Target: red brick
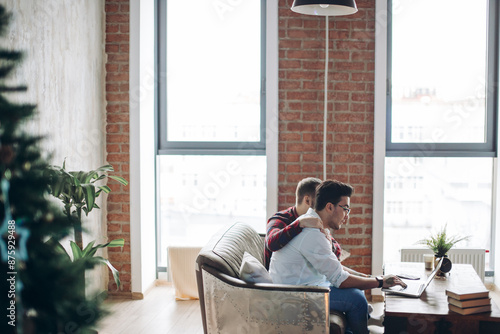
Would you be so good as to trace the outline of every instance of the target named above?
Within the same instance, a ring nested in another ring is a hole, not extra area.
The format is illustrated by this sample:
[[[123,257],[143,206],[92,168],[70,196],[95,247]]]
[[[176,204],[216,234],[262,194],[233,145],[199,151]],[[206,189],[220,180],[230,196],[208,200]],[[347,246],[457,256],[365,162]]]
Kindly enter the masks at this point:
[[[318,58],[318,53],[317,51],[303,50],[288,50],[286,54],[288,59],[314,59]]]
[[[129,22],[129,15],[127,14],[120,14],[110,13],[106,13],[106,22],[109,23],[118,23]]]
[[[109,214],[108,213],[107,218],[109,221],[114,221],[129,222],[130,220],[130,216],[127,214]],[[108,231],[109,229],[109,223],[108,225]]]
[[[129,162],[130,159],[128,154],[122,153],[118,153],[120,154],[108,154],[107,159],[107,160],[109,163],[122,162]]]
[[[106,36],[106,41],[107,43],[120,42],[128,42],[129,40],[129,34],[123,33],[118,33],[114,34],[108,33]]]
[[[115,53],[119,51],[119,45],[106,44],[105,48],[105,52],[110,53]]]
[[[113,135],[115,134],[109,134],[108,133],[107,138],[108,143],[122,143],[129,142],[129,136],[127,135],[119,134]]]
[[[111,12],[115,12],[119,11],[119,5],[117,4],[106,4],[105,7],[105,11],[106,13]]]
[[[123,231],[122,230],[121,228],[122,226],[121,224],[109,223],[108,221],[107,227],[108,231],[119,232]]]

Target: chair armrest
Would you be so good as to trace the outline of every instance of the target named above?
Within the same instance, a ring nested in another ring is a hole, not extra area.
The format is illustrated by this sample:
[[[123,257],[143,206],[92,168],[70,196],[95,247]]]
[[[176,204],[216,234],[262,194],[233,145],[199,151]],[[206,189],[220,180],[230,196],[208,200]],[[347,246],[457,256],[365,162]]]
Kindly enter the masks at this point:
[[[250,284],[230,276],[221,273],[211,267],[202,265],[200,269],[203,283],[203,303],[205,315],[207,332],[237,333],[244,327],[248,333],[274,333],[278,332],[289,333],[301,332],[316,333],[328,333],[330,324],[329,314],[329,289],[324,287],[297,286],[259,283],[255,284]]]
[[[275,291],[292,292],[303,292],[307,293],[311,292],[322,293],[329,293],[330,291],[329,287],[311,286],[295,285],[291,285],[268,283],[248,283],[242,280],[220,272],[217,270],[209,266],[203,265],[202,268],[211,274],[215,277],[226,283],[236,287],[249,289],[270,290]]]

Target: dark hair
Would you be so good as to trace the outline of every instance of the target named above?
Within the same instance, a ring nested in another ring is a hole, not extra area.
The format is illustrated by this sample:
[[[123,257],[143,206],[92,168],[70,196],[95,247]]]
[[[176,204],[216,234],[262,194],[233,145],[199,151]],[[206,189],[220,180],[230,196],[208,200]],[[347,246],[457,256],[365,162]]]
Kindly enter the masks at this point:
[[[296,202],[297,204],[301,204],[305,196],[308,195],[314,198],[316,190],[316,187],[322,182],[320,179],[312,177],[308,177],[301,180],[298,184],[296,190]]]
[[[319,211],[323,210],[328,203],[336,204],[340,202],[342,196],[352,197],[351,196],[354,190],[352,186],[335,180],[325,180],[316,188],[315,203],[314,207],[315,211]]]

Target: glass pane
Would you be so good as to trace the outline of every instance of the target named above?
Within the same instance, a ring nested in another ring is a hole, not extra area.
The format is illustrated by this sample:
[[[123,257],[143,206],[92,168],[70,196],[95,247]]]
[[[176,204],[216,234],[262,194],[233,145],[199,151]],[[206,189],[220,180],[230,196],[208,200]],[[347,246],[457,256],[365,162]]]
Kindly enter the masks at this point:
[[[400,256],[399,249],[406,247],[418,247],[417,241],[427,237],[447,225],[447,232],[451,235],[471,236],[469,240],[459,243],[456,247],[465,248],[481,248],[490,249],[491,233],[492,173],[493,158],[386,158],[385,208],[384,219],[384,261],[391,262],[400,262]],[[489,270],[489,253],[487,253],[485,270]]]
[[[393,2],[392,53],[392,142],[410,142],[455,143],[460,142],[483,143],[486,139],[485,79],[486,75],[487,27],[487,0],[477,0],[472,7],[468,0],[401,0]]]
[[[166,250],[168,245],[183,245],[202,246],[206,244],[211,236],[225,225],[236,222],[245,222],[251,225],[260,233],[265,233],[266,219],[266,156],[166,156],[158,156],[160,173],[159,178],[160,204],[159,239],[159,266],[166,266],[167,259]]]
[[[167,0],[167,141],[260,141],[260,109],[261,65],[261,10],[260,1],[230,1],[226,2],[199,0]]]

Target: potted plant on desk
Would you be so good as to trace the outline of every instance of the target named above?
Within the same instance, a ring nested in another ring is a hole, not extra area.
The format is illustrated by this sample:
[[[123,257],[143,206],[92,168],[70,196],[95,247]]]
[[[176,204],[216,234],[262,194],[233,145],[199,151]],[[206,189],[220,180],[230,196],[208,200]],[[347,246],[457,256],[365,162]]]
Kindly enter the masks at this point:
[[[469,236],[462,237],[456,236],[449,236],[446,231],[447,224],[442,229],[435,234],[430,236],[429,238],[423,239],[416,243],[425,245],[433,251],[435,256],[435,266],[443,256],[445,258],[442,263],[440,271],[438,274],[442,275],[442,274],[450,271],[452,266],[451,262],[448,258],[447,252],[456,244],[461,241],[469,239]]]

